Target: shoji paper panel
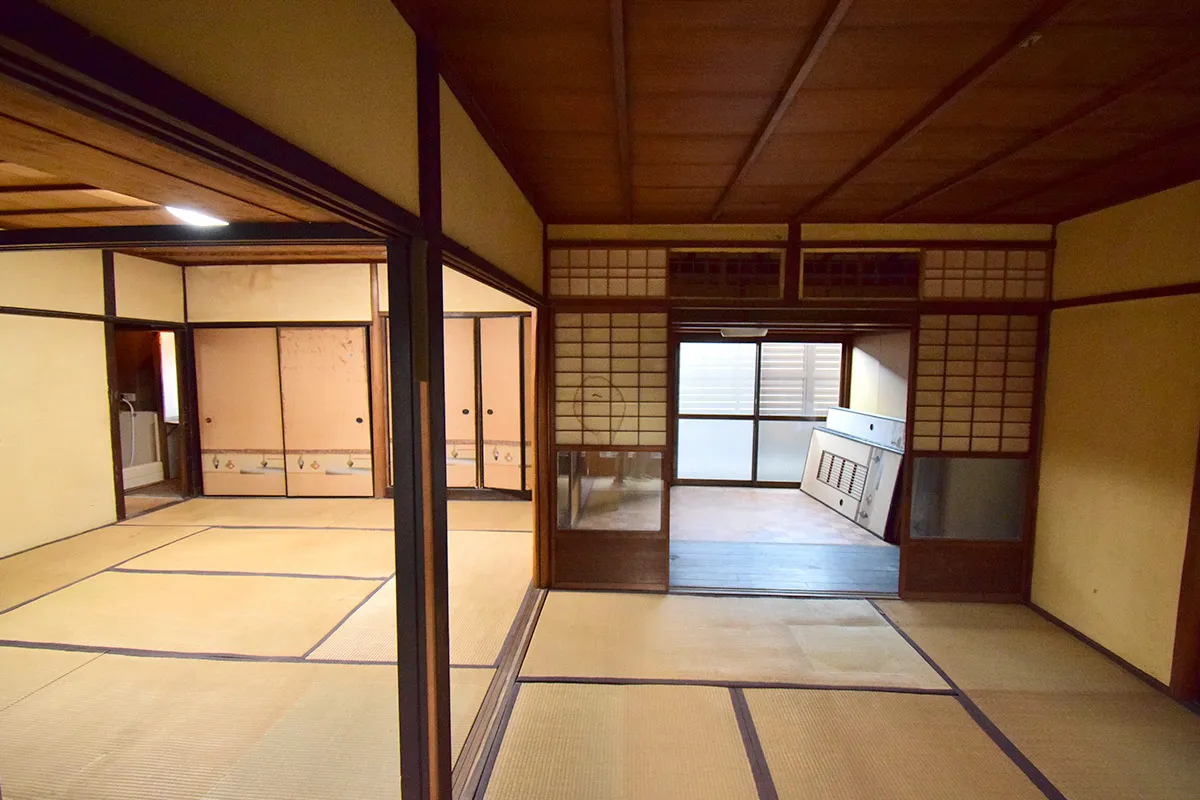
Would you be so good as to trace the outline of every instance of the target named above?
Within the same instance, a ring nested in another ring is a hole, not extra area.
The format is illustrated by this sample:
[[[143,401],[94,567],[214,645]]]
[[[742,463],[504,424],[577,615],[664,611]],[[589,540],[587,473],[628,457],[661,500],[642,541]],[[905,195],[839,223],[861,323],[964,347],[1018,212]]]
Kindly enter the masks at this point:
[[[1003,452],[1023,455],[1029,451],[1035,380],[1038,318],[1034,316],[976,315],[923,315],[920,320],[913,429],[913,450],[928,452]]]
[[[663,313],[560,313],[555,316],[555,423],[557,444],[632,445],[666,446],[668,376],[667,314]]]
[[[929,299],[956,298],[996,300],[1046,299],[1049,289],[1048,252],[1041,250],[930,250],[925,252],[922,268],[921,297]]]
[[[623,249],[574,248],[550,250],[550,295],[557,297],[585,296],[616,297],[661,297],[666,295],[667,253],[665,249]]]

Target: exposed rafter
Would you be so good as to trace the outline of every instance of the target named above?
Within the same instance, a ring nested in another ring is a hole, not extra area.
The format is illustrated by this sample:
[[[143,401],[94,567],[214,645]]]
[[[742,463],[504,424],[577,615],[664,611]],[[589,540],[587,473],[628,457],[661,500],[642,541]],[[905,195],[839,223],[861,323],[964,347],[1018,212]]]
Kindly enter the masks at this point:
[[[1146,70],[1120,86],[1114,87],[1077,106],[1047,125],[1037,129],[972,166],[911,197],[889,210],[879,219],[883,222],[892,221],[902,213],[962,183],[1021,151],[1058,133],[1125,98],[1150,86],[1165,76],[1195,62],[1200,56],[1200,49],[1190,51],[1178,59],[1174,59]]]
[[[937,116],[975,86],[1029,37],[1048,24],[1057,16],[1080,0],[1044,0],[997,45],[940,92],[929,102],[840,177],[796,212],[792,221],[802,221],[805,214],[822,204],[864,171],[921,130]]]
[[[625,218],[631,221],[633,211],[632,188],[632,149],[629,116],[629,94],[625,0],[610,0],[610,21],[619,170],[620,189]]]
[[[0,186],[0,195],[7,194],[19,194],[74,191],[95,191],[97,187],[81,183],[60,183],[56,184],[45,183],[41,184],[31,184]]]
[[[717,221],[736,186],[741,182],[761,153],[851,6],[854,0],[831,0],[824,10],[812,33],[799,54],[786,81],[777,95],[765,120],[739,162],[735,173],[720,195],[711,215],[711,221]]]
[[[1093,162],[1059,177],[973,212],[972,216],[976,218],[984,218],[1000,210],[1098,173],[1153,152],[1159,149],[1193,137],[1200,137],[1200,120],[1194,120],[1191,124],[1145,143],[1126,150],[1110,158],[1097,162]],[[1188,176],[1179,175],[1174,184],[1187,182]],[[1107,201],[1101,201],[1096,208],[1107,205]]]

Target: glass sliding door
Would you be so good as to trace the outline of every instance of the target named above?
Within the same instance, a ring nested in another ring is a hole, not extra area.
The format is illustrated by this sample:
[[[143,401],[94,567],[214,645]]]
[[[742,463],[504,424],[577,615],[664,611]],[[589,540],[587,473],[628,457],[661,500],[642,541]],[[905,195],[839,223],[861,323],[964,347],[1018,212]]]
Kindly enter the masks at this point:
[[[713,482],[743,484],[800,484],[812,430],[823,423],[829,408],[839,405],[842,380],[842,343],[732,342],[681,342],[678,357],[678,412],[676,478],[677,482]]]

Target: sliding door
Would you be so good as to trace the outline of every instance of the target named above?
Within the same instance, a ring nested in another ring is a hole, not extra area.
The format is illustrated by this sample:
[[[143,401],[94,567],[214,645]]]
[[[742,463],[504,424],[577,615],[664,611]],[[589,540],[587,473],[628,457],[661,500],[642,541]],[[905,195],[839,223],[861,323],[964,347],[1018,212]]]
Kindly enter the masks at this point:
[[[275,328],[204,328],[194,330],[195,363],[200,431],[203,493],[207,495],[282,496],[286,492],[278,349]]]
[[[522,470],[523,434],[522,429],[522,392],[521,317],[485,317],[480,319],[480,365],[483,441],[483,484],[485,488],[519,490],[523,489]]]
[[[453,488],[474,488],[478,485],[477,438],[478,411],[476,399],[476,355],[475,318],[458,317],[444,319],[444,326],[447,486]]]
[[[282,388],[283,423],[286,445],[287,492],[288,496],[373,496],[373,489],[369,397],[369,377],[366,354],[366,328],[283,328],[279,330],[279,381]]]

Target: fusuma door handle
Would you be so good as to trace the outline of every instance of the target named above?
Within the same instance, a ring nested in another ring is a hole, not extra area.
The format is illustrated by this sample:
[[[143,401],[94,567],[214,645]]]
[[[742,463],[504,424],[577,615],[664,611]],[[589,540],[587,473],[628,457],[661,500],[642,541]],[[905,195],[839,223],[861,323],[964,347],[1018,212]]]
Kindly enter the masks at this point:
[[[470,412],[469,409],[465,408],[463,409],[462,410],[462,414],[465,415],[469,415]]]
[[[486,413],[489,415],[491,415],[493,414],[493,410],[491,409],[487,409]]]

